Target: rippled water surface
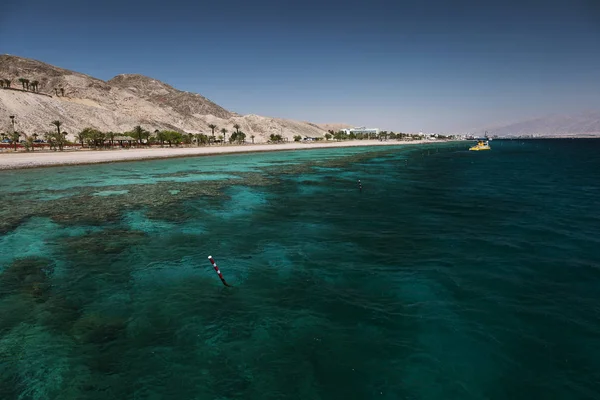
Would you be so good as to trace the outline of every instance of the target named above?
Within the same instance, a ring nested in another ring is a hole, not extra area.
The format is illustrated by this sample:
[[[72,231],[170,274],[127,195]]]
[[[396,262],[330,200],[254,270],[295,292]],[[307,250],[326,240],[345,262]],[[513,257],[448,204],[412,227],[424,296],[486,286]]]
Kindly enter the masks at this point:
[[[252,154],[0,172],[0,399],[598,399],[600,390],[600,140],[557,140],[553,141],[493,141],[491,152],[467,152],[468,142],[380,149],[359,148]],[[212,254],[232,288],[223,287],[207,259]]]

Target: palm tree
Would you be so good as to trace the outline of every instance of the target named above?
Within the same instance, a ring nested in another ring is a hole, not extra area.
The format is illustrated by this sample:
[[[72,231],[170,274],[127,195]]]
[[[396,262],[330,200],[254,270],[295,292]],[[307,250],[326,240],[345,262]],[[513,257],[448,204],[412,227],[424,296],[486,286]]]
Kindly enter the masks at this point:
[[[239,130],[241,126],[240,125],[236,123],[235,125],[234,123],[233,127],[236,129],[236,133],[240,134],[239,133]]]
[[[59,120],[56,120],[51,123],[51,124],[56,126],[58,135],[60,136],[61,134],[60,128],[62,124]]]
[[[11,141],[13,142],[14,146],[14,150],[17,151],[17,146],[19,141],[19,137],[21,136],[18,132],[14,131],[13,132],[11,135]]]
[[[64,145],[65,145],[67,141],[66,140],[67,132],[60,132],[60,126],[62,125],[60,121],[55,121],[51,123],[56,126],[57,126],[57,133],[54,133],[50,135],[50,137],[54,146],[55,151],[57,146],[60,151],[63,151]]]
[[[200,146],[201,144],[203,145],[209,142],[209,138],[207,135],[203,134],[198,134],[194,137],[196,137],[197,145]]]
[[[57,97],[58,95],[58,89],[56,87],[54,88],[55,94]]]
[[[227,142],[226,141],[226,135],[228,131],[226,128],[222,128],[221,131],[221,132],[223,135],[223,143]]]
[[[208,127],[210,128],[212,132],[212,137],[214,143],[215,137],[215,130],[217,127],[217,125],[213,124],[209,124]]]
[[[3,88],[5,84],[4,79],[2,78],[0,78],[0,88]]]
[[[160,131],[156,130],[156,137],[159,142],[160,142],[162,148],[163,146],[164,148],[164,143],[166,140],[167,136],[166,131]]]
[[[110,140],[111,148],[114,146],[114,138],[116,137],[116,133],[115,133],[111,131],[106,133],[106,137]]]
[[[29,79],[25,79],[25,84],[26,90],[29,90],[30,86],[30,83]]]
[[[28,135],[24,134],[25,136],[25,145],[26,151],[29,151],[31,148],[31,151],[35,151],[34,148],[34,139],[32,135]]]
[[[138,140],[139,144],[142,144],[142,140],[145,135],[145,131],[139,124],[138,126],[134,127],[133,131],[132,131],[134,135]]]
[[[79,142],[83,149],[84,141],[86,138],[88,130],[87,132],[88,127],[82,131],[76,134],[76,138]]]
[[[61,96],[64,97],[65,91],[63,87],[60,87]]]
[[[35,144],[37,140],[39,135],[37,133],[33,133],[28,139],[30,139],[31,143],[31,146],[32,152],[36,150],[33,149],[35,148]]]
[[[13,82],[9,79],[4,79],[5,86],[8,88],[12,87],[11,86],[11,82]]]
[[[26,79],[24,78],[18,78],[18,80],[22,85],[24,91],[25,88],[25,83]]]
[[[90,127],[86,127],[81,133],[83,138],[87,139],[89,145],[97,149],[103,146],[106,138],[105,134],[98,130]]]
[[[246,134],[244,132],[240,132],[236,134],[236,140],[238,143],[239,144],[245,143]]]

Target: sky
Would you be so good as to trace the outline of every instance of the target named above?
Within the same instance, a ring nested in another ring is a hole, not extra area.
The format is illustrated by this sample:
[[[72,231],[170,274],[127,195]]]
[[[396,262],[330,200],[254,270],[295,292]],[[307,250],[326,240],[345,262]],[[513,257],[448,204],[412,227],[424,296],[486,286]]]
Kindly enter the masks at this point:
[[[209,1],[101,0],[4,0],[0,21],[0,52],[31,58],[107,80],[120,73],[139,73],[163,81],[179,89],[201,94],[231,111],[323,123],[340,123],[406,132],[464,133],[550,114],[575,112],[600,108],[600,0],[397,0],[393,1],[319,0],[215,0]]]

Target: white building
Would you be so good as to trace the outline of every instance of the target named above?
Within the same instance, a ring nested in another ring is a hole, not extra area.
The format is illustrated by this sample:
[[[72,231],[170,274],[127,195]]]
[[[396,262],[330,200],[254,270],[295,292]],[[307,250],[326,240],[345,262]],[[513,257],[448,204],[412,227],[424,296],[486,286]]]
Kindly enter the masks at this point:
[[[347,129],[341,129],[341,131],[347,134],[352,134],[350,133],[358,134],[362,134],[377,135],[379,134],[379,130],[380,129],[376,128],[356,127],[355,128]]]

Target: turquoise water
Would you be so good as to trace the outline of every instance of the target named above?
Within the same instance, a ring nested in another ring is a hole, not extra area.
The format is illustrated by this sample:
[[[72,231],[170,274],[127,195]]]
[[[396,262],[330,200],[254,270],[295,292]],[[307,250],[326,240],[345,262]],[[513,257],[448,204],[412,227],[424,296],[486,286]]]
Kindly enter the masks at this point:
[[[600,140],[547,140],[543,141],[493,141],[491,152],[467,152],[468,142],[405,147],[337,149],[192,158],[103,165],[0,172],[0,399],[592,399],[600,397],[600,164]],[[232,288],[223,287],[207,259],[212,254]]]

